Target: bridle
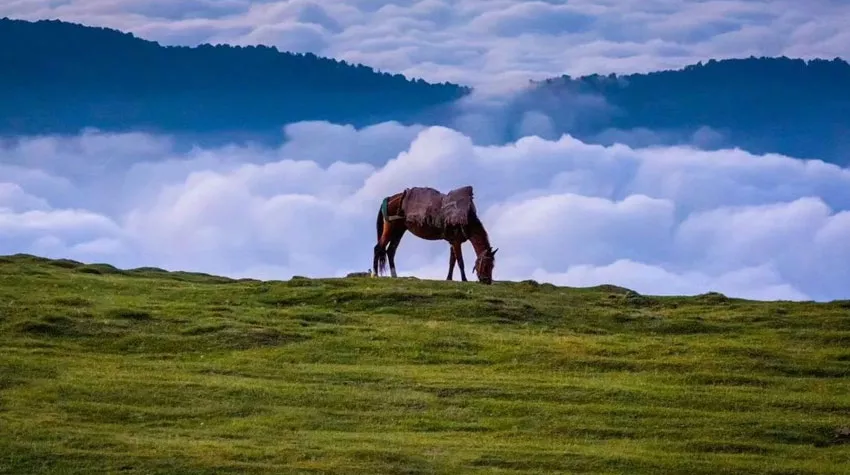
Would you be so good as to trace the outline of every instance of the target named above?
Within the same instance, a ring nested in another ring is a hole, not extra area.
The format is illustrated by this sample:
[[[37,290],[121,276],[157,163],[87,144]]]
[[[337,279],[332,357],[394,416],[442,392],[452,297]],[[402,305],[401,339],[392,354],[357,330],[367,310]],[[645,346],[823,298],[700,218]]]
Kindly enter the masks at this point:
[[[486,261],[490,261],[490,262],[494,261],[495,254],[498,250],[498,248],[494,250],[491,247],[487,252],[483,253],[476,258],[475,264],[472,271],[480,276],[479,270],[481,265]]]

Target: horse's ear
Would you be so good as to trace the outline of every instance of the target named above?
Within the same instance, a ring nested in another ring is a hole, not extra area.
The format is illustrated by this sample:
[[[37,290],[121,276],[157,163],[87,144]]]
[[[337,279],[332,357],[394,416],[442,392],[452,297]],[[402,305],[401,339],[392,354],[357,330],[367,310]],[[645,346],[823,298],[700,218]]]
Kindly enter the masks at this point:
[[[494,255],[498,252],[499,248],[495,248],[497,249],[491,251],[491,256],[496,256]]]

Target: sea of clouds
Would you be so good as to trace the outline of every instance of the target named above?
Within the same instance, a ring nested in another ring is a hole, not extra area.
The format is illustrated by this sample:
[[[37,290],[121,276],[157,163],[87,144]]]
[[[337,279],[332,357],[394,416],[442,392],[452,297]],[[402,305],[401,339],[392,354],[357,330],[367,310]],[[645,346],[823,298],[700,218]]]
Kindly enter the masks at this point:
[[[390,121],[362,129],[322,122],[305,122],[285,126],[286,143],[277,149],[246,144],[184,150],[173,138],[135,133],[109,135],[90,130],[77,136],[20,138],[0,144],[0,254],[24,253],[110,263],[122,267],[153,266],[245,277],[286,279],[293,275],[336,276],[369,269],[376,237],[375,222],[381,198],[409,186],[431,186],[444,190],[472,183],[480,213],[499,252],[495,279],[531,279],[581,287],[609,282],[651,294],[693,294],[711,291],[755,299],[825,300],[850,297],[850,192],[850,170],[830,164],[775,155],[757,156],[735,149],[704,151],[687,145],[642,147],[591,145],[566,135],[548,140],[532,134],[505,145],[479,145],[463,133],[448,127],[404,126]],[[444,279],[448,265],[448,245],[420,240],[408,234],[403,239],[396,259],[400,275]],[[469,244],[465,245],[468,270],[475,257]]]

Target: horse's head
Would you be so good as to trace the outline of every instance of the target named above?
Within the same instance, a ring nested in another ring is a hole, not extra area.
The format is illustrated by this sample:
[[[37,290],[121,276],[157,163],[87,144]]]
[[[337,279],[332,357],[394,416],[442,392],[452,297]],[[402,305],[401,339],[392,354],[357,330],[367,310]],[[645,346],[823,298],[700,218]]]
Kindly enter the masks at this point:
[[[489,248],[477,256],[473,270],[478,276],[479,283],[488,284],[492,284],[492,273],[495,263],[495,255],[499,248],[494,249]]]

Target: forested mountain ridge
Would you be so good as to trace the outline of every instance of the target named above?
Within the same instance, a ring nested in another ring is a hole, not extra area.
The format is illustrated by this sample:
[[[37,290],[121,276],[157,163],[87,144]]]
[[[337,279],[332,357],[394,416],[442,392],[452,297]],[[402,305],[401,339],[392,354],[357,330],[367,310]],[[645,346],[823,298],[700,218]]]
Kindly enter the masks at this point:
[[[618,75],[592,75],[575,78],[566,75],[533,83],[536,95],[550,95],[555,91],[601,95],[614,111],[608,118],[606,126],[624,130],[643,128],[654,130],[712,128],[727,136],[728,142],[756,153],[777,152],[801,158],[817,157],[836,162],[850,163],[847,153],[850,148],[850,64],[840,58],[806,60],[783,57],[752,57],[743,59],[711,60],[679,69],[640,74]]]
[[[228,140],[232,137],[249,136],[281,141],[280,126],[294,121],[319,120],[363,126],[389,120],[454,126],[467,111],[456,102],[471,92],[472,87],[448,83],[434,84],[310,54],[294,54],[263,46],[164,46],[120,31],[51,20],[31,21],[0,19],[0,136],[71,133],[90,127],[108,131],[140,130]],[[528,132],[515,130],[529,112],[545,114],[551,125],[550,136],[570,133],[587,142],[608,144],[617,141],[637,145],[685,142],[709,128],[708,139],[696,144],[704,148],[736,146],[754,153],[780,153],[800,158],[817,158],[844,165],[850,164],[850,66],[845,60],[811,60],[754,57],[743,59],[712,60],[675,70],[619,75],[564,76],[533,82],[527,91],[504,99],[498,110],[489,110],[479,116],[498,117],[487,134],[495,141],[508,142]],[[576,93],[595,95],[605,111],[584,108],[573,100]]]
[[[195,47],[165,46],[112,29],[91,27],[54,20],[26,21],[0,18],[0,63],[4,72],[0,76],[0,133],[19,134],[73,132],[85,127],[115,130],[127,128],[193,132],[214,130],[275,128],[284,123],[303,120],[324,120],[362,124],[392,119],[402,120],[430,107],[452,101],[468,92],[468,88],[448,83],[430,84],[420,79],[411,80],[401,75],[378,72],[369,67],[306,54],[280,52],[274,47],[259,46],[203,45]]]

